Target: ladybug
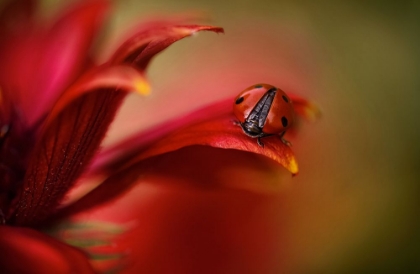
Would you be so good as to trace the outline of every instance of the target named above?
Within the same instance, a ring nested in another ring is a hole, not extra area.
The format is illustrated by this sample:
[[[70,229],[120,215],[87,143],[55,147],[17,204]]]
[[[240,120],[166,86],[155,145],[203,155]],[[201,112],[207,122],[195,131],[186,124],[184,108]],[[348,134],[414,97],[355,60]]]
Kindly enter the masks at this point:
[[[233,106],[233,110],[234,114],[239,121],[235,123],[240,125],[245,134],[253,138],[257,138],[257,142],[262,148],[264,145],[260,139],[269,136],[278,135],[284,143],[290,146],[289,142],[283,139],[283,137],[287,129],[293,124],[294,118],[294,110],[292,102],[285,92],[280,89],[268,84],[257,84],[246,89],[235,98]]]

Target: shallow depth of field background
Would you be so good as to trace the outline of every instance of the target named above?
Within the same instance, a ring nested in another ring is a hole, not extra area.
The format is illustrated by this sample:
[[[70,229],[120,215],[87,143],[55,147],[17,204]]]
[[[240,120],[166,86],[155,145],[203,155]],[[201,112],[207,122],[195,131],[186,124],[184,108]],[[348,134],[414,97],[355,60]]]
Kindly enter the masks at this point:
[[[276,192],[279,197],[278,217],[290,242],[279,259],[293,273],[413,273],[420,270],[420,124],[419,120],[420,86],[420,2],[408,1],[261,1],[126,0],[117,2],[117,12],[110,23],[113,29],[108,35],[110,40],[121,35],[121,29],[134,24],[136,20],[161,15],[201,11],[211,19],[206,22],[224,27],[227,34],[201,33],[196,37],[177,43],[154,60],[148,74],[154,90],[151,98],[141,99],[131,96],[120,117],[135,117],[139,128],[151,127],[150,114],[155,122],[238,93],[241,89],[258,82],[268,82],[311,99],[319,105],[324,115],[318,122],[304,125],[293,145],[300,164],[300,174]],[[183,96],[196,96],[196,105],[183,105]],[[110,135],[126,134],[133,129],[132,124],[123,131],[116,130]],[[215,91],[197,96],[194,92],[202,89]],[[46,6],[59,1],[46,1]]]

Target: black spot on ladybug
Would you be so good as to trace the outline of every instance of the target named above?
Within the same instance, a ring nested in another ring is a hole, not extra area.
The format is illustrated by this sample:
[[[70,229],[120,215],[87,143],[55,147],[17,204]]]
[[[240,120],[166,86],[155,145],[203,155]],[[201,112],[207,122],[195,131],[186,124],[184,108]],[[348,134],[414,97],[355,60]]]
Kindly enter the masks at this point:
[[[239,104],[243,102],[244,101],[244,97],[239,97],[235,102],[235,104]]]
[[[283,116],[281,119],[281,120],[283,127],[287,127],[288,123],[288,122],[287,118]]]
[[[262,88],[264,86],[260,85],[256,85],[256,86],[253,87],[255,88]]]
[[[289,102],[289,99],[284,95],[282,95],[283,100],[287,103]]]

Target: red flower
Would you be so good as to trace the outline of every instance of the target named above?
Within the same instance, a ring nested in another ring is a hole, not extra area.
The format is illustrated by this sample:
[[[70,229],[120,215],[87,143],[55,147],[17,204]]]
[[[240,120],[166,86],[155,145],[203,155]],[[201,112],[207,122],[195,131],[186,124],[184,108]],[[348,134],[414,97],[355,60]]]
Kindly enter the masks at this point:
[[[118,48],[105,64],[96,65],[93,45],[108,10],[108,1],[88,1],[65,12],[48,28],[41,27],[34,19],[34,1],[20,0],[7,5],[0,17],[0,84],[1,90],[0,127],[0,200],[1,220],[4,224],[0,228],[1,269],[7,272],[58,273],[85,273],[109,270],[181,272],[205,269],[206,258],[217,258],[217,249],[210,245],[204,249],[207,256],[199,256],[190,250],[176,254],[168,260],[173,262],[172,266],[160,265],[159,248],[180,246],[186,238],[201,237],[211,223],[197,223],[197,234],[181,236],[180,240],[167,238],[165,229],[185,234],[182,223],[187,224],[192,220],[169,220],[167,228],[160,227],[151,217],[167,215],[162,208],[152,208],[148,213],[140,204],[155,196],[146,191],[162,184],[169,193],[154,199],[158,203],[164,199],[182,204],[186,219],[200,213],[200,206],[192,210],[190,206],[197,193],[207,193],[206,203],[212,203],[217,208],[205,215],[220,222],[219,209],[225,210],[219,196],[213,196],[217,184],[245,184],[262,176],[269,170],[278,170],[278,163],[295,175],[299,170],[291,148],[276,138],[264,139],[265,148],[261,147],[232,122],[232,98],[200,109],[183,117],[176,117],[146,132],[141,132],[112,147],[99,149],[106,132],[125,96],[133,91],[146,96],[149,91],[149,85],[143,75],[151,59],[174,42],[200,31],[224,32],[219,27],[182,24],[173,20],[152,22],[139,28],[135,34]],[[240,192],[225,189],[222,199],[228,201],[237,197],[246,198],[247,204],[232,201],[234,207],[246,207],[237,217],[243,222],[259,199]],[[210,242],[232,241],[240,245],[240,238],[230,238],[233,231],[227,225],[224,231],[217,230]],[[291,95],[297,114],[317,112],[306,100]],[[155,251],[148,249],[147,235],[160,230],[162,241]],[[227,270],[234,270],[239,261],[250,252],[231,249],[227,251],[240,254],[238,258],[226,258]],[[64,199],[79,189],[83,196],[72,204]],[[99,178],[100,185],[90,192],[85,189],[94,178]],[[246,224],[245,235],[251,235],[260,224]],[[271,249],[259,246],[264,255]],[[171,192],[180,194],[183,199],[174,198]],[[94,217],[87,222],[86,216]],[[141,243],[146,249],[138,248]]]

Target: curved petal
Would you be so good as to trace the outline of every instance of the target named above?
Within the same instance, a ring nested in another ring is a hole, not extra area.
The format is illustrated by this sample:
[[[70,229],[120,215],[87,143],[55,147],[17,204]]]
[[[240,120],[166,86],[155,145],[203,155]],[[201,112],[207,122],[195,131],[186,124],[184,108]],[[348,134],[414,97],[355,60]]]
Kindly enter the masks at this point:
[[[87,257],[81,251],[48,236],[31,229],[5,226],[0,226],[0,268],[3,273],[95,273],[90,265]]]
[[[224,116],[191,126],[173,133],[159,141],[132,159],[127,165],[143,160],[147,158],[166,153],[188,146],[197,145],[202,145],[226,149],[234,149],[262,155],[267,157],[275,161],[289,170],[295,176],[298,172],[297,162],[290,147],[283,142],[279,136],[272,136],[263,139],[264,147],[261,147],[256,140],[245,135],[240,127],[234,123],[236,119],[233,115],[224,115]]]
[[[94,73],[85,77],[72,88],[60,99],[55,108],[47,119],[40,137],[31,154],[23,183],[16,196],[8,214],[8,222],[21,225],[26,225],[39,223],[54,210],[69,188],[74,184],[76,179],[88,164],[99,146],[116,112],[127,92],[147,86],[143,78],[135,69],[127,67],[106,67]]]
[[[157,54],[175,42],[179,40],[192,35],[200,31],[212,31],[218,33],[224,33],[223,29],[219,27],[194,25],[168,25],[164,23],[157,23],[149,26],[136,34],[119,47],[110,59],[111,64],[127,63],[131,64],[140,70],[144,71],[152,58]]]
[[[73,101],[87,93],[89,93],[98,89],[108,89],[106,88],[124,90],[128,92],[134,92],[143,95],[148,95],[150,92],[150,87],[147,81],[141,73],[129,66],[120,65],[114,66],[103,65],[93,69],[84,75],[61,96],[54,106],[48,117],[46,124],[50,121],[68,105],[72,103]]]

